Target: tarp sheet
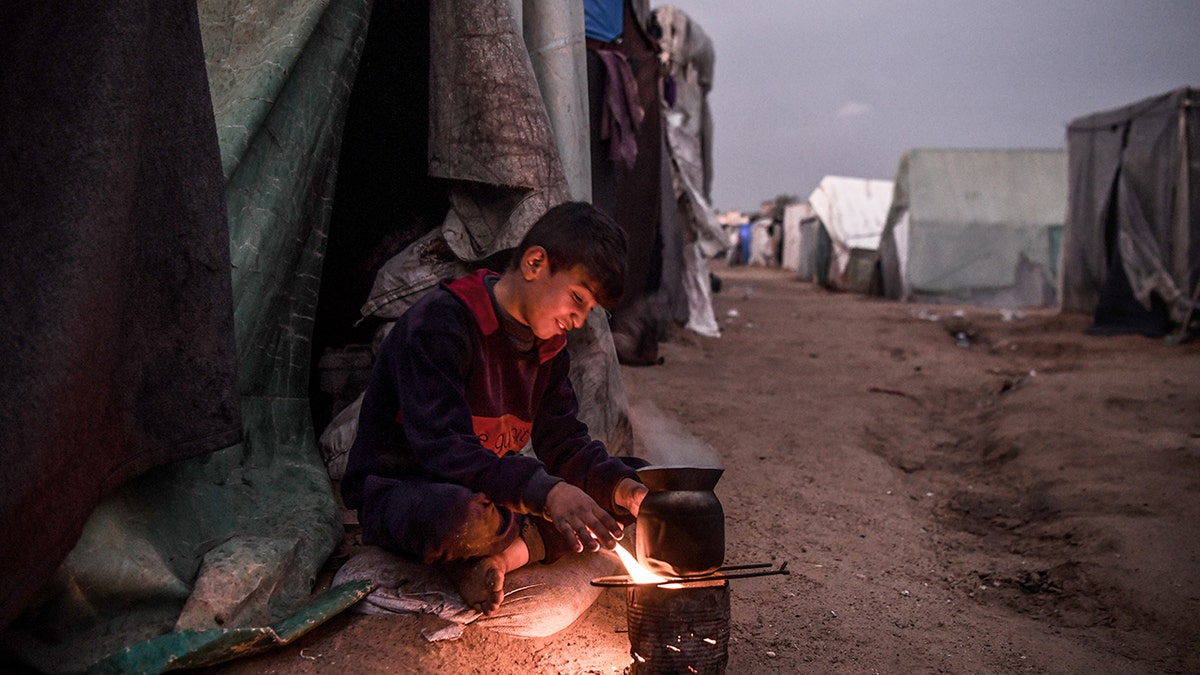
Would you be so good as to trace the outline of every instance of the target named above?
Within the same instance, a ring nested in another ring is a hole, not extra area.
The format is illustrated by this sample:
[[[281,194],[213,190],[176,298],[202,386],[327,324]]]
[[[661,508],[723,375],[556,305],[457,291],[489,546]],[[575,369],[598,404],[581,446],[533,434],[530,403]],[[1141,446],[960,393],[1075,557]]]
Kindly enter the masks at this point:
[[[570,185],[567,178],[588,176],[587,170],[572,165],[564,170],[563,158],[576,162],[587,161],[570,140],[558,141],[559,133],[571,139],[585,138],[588,120],[579,113],[579,95],[587,93],[580,8],[571,6],[539,7],[520,12],[521,4],[488,0],[459,0],[430,4],[430,43],[431,55],[429,173],[450,181],[451,208],[445,220],[381,265],[360,315],[394,320],[440,280],[467,272],[471,265],[515,246],[543,210],[566,199],[581,197],[587,186]],[[611,335],[602,312],[594,312],[581,330],[569,335],[572,381],[580,400],[581,418],[594,436],[604,440],[615,454],[628,454],[632,448],[626,400]],[[353,438],[352,427],[337,434],[347,442]],[[449,245],[452,256],[432,253]],[[339,420],[343,426],[353,427],[357,420]],[[538,73],[557,82],[542,84]],[[572,148],[562,156],[559,147]]]
[[[105,494],[155,466],[229,446],[240,439],[228,239],[219,156],[194,2],[7,3],[0,10],[2,76],[0,80],[0,289],[0,460],[0,630],[17,616],[75,544],[86,519]]]
[[[713,86],[715,66],[715,50],[712,40],[698,23],[682,10],[669,5],[656,8],[653,13],[662,29],[661,48],[665,56],[667,76],[674,96],[663,98],[661,102],[675,198],[682,226],[683,248],[683,285],[688,301],[688,319],[685,327],[701,335],[716,337],[720,331],[712,308],[711,285],[707,260],[721,253],[727,246],[727,240],[711,204],[713,122],[708,96]]]
[[[1200,129],[1199,89],[1181,88],[1122,107],[1072,119],[1067,130],[1069,162],[1070,203],[1067,225],[1063,238],[1061,290],[1063,310],[1096,313],[1097,324],[1117,331],[1159,333],[1184,320],[1200,279]]]
[[[175,269],[152,260],[133,270],[159,293],[181,298],[193,290],[215,308],[180,325],[190,349],[211,330],[225,350],[224,368],[174,392],[188,414],[138,409],[154,421],[183,419],[204,429],[204,405],[224,414],[221,441],[188,452],[225,449],[161,466],[113,492],[88,519],[78,543],[24,617],[3,635],[4,646],[46,672],[77,671],[125,645],[172,632],[273,625],[308,598],[315,575],[343,533],[329,479],[316,447],[310,409],[311,340],[345,113],[372,10],[371,0],[203,0],[199,3],[113,3],[116,18],[89,21],[101,38],[90,42],[69,26],[59,37],[81,53],[62,63],[79,76],[65,82],[95,81],[96,67],[120,74],[134,62],[166,69],[159,77],[130,77],[139,87],[112,104],[112,120],[125,121],[129,110],[144,111],[162,127],[208,148],[179,154],[148,136],[127,138],[96,127],[88,90],[52,89],[48,107],[74,95],[81,120],[48,118],[38,143],[78,123],[102,149],[133,162],[146,171],[121,184],[130,194],[174,192],[156,226],[180,213],[201,223],[218,257],[201,258],[201,267],[218,285],[176,283],[148,275]],[[572,116],[547,113],[547,107],[576,105],[562,97],[547,100],[523,41],[517,3],[463,0],[431,4],[432,61],[428,166],[434,175],[452,184],[451,214],[429,234],[451,250],[454,270],[513,245],[542,208],[570,195],[560,151],[552,125]],[[616,359],[604,317],[597,312],[569,345],[585,423],[617,449],[632,446]],[[45,65],[62,56],[17,39],[3,45],[9,63],[22,62],[18,55],[40,54],[24,79],[5,80],[33,92],[58,71]],[[525,27],[538,40],[540,65],[562,77],[555,54],[577,55],[578,50],[558,50],[555,35],[570,43],[571,20],[555,16],[548,31]],[[29,40],[43,39],[75,11],[38,3]],[[95,294],[50,317],[69,329],[81,316],[90,330],[99,303]],[[111,256],[81,269],[78,255],[61,263],[72,283],[95,290],[89,273],[115,265]],[[29,130],[30,105],[21,97],[5,98],[4,114],[21,118],[3,128]],[[111,189],[112,165],[103,161],[83,167],[103,187],[80,192],[86,197]],[[499,106],[482,81],[517,94],[516,107]],[[415,278],[426,279],[437,261],[417,254],[412,265]],[[124,51],[105,42],[110,32],[131,31],[133,47]],[[207,184],[173,180],[172,167],[191,170]],[[114,349],[140,346],[126,335],[107,336]],[[60,506],[62,495],[45,487],[46,509]],[[180,366],[168,375],[185,380],[197,372]],[[87,454],[77,443],[61,465]],[[78,438],[92,442],[99,426],[88,427]],[[52,202],[70,189],[58,186],[46,198]],[[162,393],[158,379],[141,389]],[[55,459],[32,452],[29,462]],[[54,336],[45,326],[29,336]],[[207,202],[191,193],[206,187]]]
[[[121,186],[131,194],[172,194],[179,188],[168,166],[181,165],[223,188],[223,196],[199,207],[222,254],[203,265],[229,288],[232,269],[232,304],[224,303],[222,317],[186,317],[179,330],[209,331],[222,327],[236,335],[238,388],[245,441],[229,448],[163,466],[118,489],[92,514],[77,545],[25,617],[4,637],[8,647],[46,672],[77,671],[119,647],[166,632],[271,623],[307,599],[316,573],[343,534],[329,480],[317,452],[308,408],[309,342],[343,113],[367,20],[367,1],[245,2],[210,0],[199,3],[104,3],[103,16],[87,16],[75,2],[69,10],[33,3],[51,27],[76,18],[95,35],[66,33],[61,51],[6,41],[5,48],[55,61],[77,52],[79,63],[66,62],[63,75],[76,86],[58,94],[57,104],[74,95],[88,113],[85,120],[54,119],[41,137],[52,138],[78,127],[91,133],[95,144],[125,161],[143,162],[144,173],[116,182],[110,172],[121,161],[94,167],[92,176],[103,185],[94,195]],[[189,425],[205,413],[206,388],[215,387],[213,379],[185,382],[193,373],[180,362],[169,378],[150,382],[118,381],[116,390],[146,390],[170,397],[186,409],[174,414],[147,409],[161,424]],[[209,161],[185,145],[89,127],[92,120],[128,121],[130,110],[146,110],[146,120],[170,128],[181,116],[201,119],[173,132],[213,143]],[[220,290],[166,277],[177,259],[145,260],[129,276],[154,284],[158,294],[173,298],[197,290],[219,301]],[[106,81],[95,69],[138,84],[108,115],[95,115],[95,94],[85,84]],[[86,326],[107,313],[95,299],[72,316]],[[52,68],[25,84],[28,90],[59,85]],[[70,258],[67,277],[91,282],[81,257]],[[173,213],[147,219],[151,231],[179,218]],[[95,451],[75,446],[66,466]],[[88,441],[106,437],[103,426],[86,429]],[[138,343],[119,344],[122,353],[139,353]],[[110,265],[121,256],[97,257],[95,265]],[[115,223],[106,223],[97,236],[111,233]],[[159,321],[177,321],[176,313],[164,313]],[[131,43],[114,42],[110,36],[130,36]],[[18,105],[25,121],[37,115]],[[114,444],[129,441],[115,433]]]

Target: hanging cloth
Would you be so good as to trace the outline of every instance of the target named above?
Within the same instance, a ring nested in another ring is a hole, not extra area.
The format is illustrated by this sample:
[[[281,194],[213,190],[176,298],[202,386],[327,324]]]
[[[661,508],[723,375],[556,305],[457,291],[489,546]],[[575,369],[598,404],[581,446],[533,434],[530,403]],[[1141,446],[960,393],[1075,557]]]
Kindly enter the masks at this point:
[[[622,53],[606,50],[597,50],[606,68],[606,77],[601,122],[601,137],[609,142],[609,159],[615,161],[620,160],[630,169],[635,164],[638,152],[637,137],[638,128],[645,116],[645,111],[639,102],[637,85],[628,62]]]

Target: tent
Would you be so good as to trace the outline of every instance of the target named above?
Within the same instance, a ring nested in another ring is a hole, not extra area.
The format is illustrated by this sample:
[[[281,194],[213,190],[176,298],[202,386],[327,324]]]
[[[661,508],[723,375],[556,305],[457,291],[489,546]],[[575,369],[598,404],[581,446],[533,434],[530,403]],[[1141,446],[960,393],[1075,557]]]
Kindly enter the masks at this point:
[[[782,226],[782,242],[781,267],[796,272],[799,279],[803,281],[812,281],[814,277],[813,266],[815,259],[815,248],[817,241],[817,229],[820,225],[819,220],[808,202],[788,204],[784,210]]]
[[[883,295],[905,301],[954,303],[1015,308],[1054,305],[1058,243],[1066,210],[1066,153],[1060,150],[1033,150],[915,149],[904,154],[897,171],[895,197],[890,206],[880,248],[880,265]]]
[[[708,95],[713,85],[715,62],[715,46],[698,22],[679,8],[668,5],[654,9],[655,20],[662,29],[661,49],[666,58],[666,81],[670,95],[663,97],[662,108],[670,167],[672,205],[682,226],[680,231],[683,257],[682,281],[687,303],[686,329],[710,337],[719,336],[719,329],[712,307],[710,278],[707,260],[721,253],[727,246],[727,241],[711,203],[712,175],[713,120]]]
[[[1070,121],[1067,132],[1070,197],[1062,250],[1061,309],[1095,314],[1093,331],[1162,335],[1187,322],[1196,302],[1200,279],[1200,127],[1200,88],[1181,88],[1119,108],[1087,115]]]
[[[707,259],[724,249],[725,242],[709,200],[712,176],[712,119],[706,96],[711,89],[715,56],[712,40],[687,14],[669,5],[650,10],[649,0],[624,0],[624,30],[619,39],[603,43],[593,40],[588,43],[590,99],[594,107],[592,135],[593,203],[612,214],[626,231],[631,245],[630,268],[624,300],[612,313],[612,333],[620,362],[631,365],[659,364],[658,345],[676,326],[710,337],[720,333],[712,310]],[[601,54],[611,60],[614,53],[628,63],[643,117],[636,127],[637,151],[632,163],[614,160],[603,130],[598,127],[600,104],[611,96],[613,83],[601,62]]]
[[[868,267],[878,246],[895,185],[892,181],[826,175],[809,197],[809,203],[819,219],[825,234],[829,239],[828,260],[827,265],[818,250],[817,278],[822,284],[836,289],[865,291],[870,272],[862,269],[865,263]]]
[[[0,80],[0,149],[2,156],[4,349],[0,451],[6,467],[1,504],[0,646],[45,672],[78,671],[128,644],[165,634],[206,635],[239,627],[276,625],[308,602],[315,578],[344,534],[337,499],[314,434],[334,412],[316,394],[314,366],[326,351],[366,342],[440,277],[495,263],[549,204],[588,197],[582,7],[471,0],[397,5],[360,0],[151,2],[128,0],[108,3],[7,3],[3,11],[5,79]],[[630,445],[628,418],[608,326],[597,312],[570,345],[584,421],[619,454]]]

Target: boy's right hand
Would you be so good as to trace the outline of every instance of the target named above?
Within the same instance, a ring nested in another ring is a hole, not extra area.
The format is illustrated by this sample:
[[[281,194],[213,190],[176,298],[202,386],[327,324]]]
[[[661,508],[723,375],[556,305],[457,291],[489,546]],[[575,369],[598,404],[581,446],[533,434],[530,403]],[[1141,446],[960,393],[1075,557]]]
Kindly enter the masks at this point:
[[[577,553],[586,549],[594,552],[599,550],[601,546],[609,550],[614,549],[622,535],[621,525],[582,490],[566,482],[558,482],[547,495],[545,509],[547,517],[562,534]]]

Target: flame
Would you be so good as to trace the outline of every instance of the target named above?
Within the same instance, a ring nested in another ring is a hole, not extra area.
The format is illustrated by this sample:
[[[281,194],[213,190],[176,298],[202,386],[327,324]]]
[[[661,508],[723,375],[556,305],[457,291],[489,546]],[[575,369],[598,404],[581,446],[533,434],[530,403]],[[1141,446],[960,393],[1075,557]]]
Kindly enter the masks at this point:
[[[655,583],[668,581],[668,579],[657,574],[651,571],[642,565],[621,545],[617,545],[615,551],[628,572],[631,579],[636,583]]]

